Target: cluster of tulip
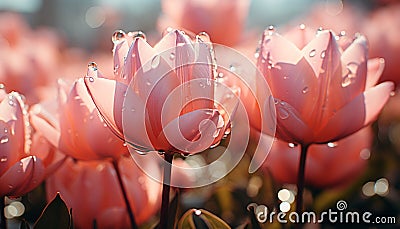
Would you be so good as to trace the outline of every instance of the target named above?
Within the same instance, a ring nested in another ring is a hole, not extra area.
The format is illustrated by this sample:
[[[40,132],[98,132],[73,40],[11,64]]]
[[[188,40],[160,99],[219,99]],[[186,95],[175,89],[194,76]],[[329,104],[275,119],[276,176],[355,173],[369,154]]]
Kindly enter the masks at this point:
[[[125,32],[118,29],[112,36],[112,56],[97,55],[99,61],[82,64],[81,52],[63,46],[57,34],[48,29],[32,30],[17,15],[7,13],[0,16],[0,27],[0,132],[0,200],[1,215],[0,228],[6,228],[6,218],[12,218],[9,202],[30,192],[44,189],[49,202],[58,194],[65,203],[70,222],[59,227],[69,228],[72,221],[76,228],[104,228],[173,227],[226,227],[250,224],[255,228],[260,227],[245,207],[251,202],[260,201],[275,206],[279,205],[275,197],[279,189],[296,193],[296,213],[311,207],[322,210],[352,187],[368,196],[389,193],[386,188],[382,193],[375,183],[375,192],[367,192],[368,185],[357,184],[371,156],[374,133],[371,127],[373,123],[379,123],[378,145],[388,140],[396,153],[399,148],[397,98],[394,91],[400,72],[396,64],[400,42],[395,39],[397,31],[382,21],[388,20],[388,14],[400,15],[400,5],[380,9],[367,19],[367,26],[353,23],[348,30],[363,26],[362,32],[371,37],[369,55],[367,37],[358,33],[349,36],[334,25],[329,29],[302,25],[289,29],[282,35],[271,25],[264,31],[258,44],[246,44],[242,31],[249,1],[162,1],[164,14],[160,19],[160,27],[168,27],[159,41],[152,46],[143,32]],[[309,18],[321,18],[320,23],[329,25],[330,20],[322,16],[320,9]],[[38,229],[51,214],[45,211],[34,226]],[[241,210],[235,209],[232,199],[235,194],[239,195]],[[221,19],[221,15],[231,15],[229,24]],[[210,210],[224,220],[205,210],[194,210],[195,207]],[[349,7],[339,13],[347,16]],[[113,71],[108,71],[106,65],[113,66]],[[185,215],[178,211],[190,209]],[[207,19],[199,11],[208,13]],[[381,26],[389,26],[383,33]],[[388,40],[382,43],[382,36]],[[323,190],[334,191],[327,194]]]

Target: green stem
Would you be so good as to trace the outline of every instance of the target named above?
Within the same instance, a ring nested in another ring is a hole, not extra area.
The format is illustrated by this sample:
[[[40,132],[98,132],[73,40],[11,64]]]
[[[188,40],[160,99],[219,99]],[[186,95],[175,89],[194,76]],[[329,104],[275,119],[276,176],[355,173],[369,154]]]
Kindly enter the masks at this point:
[[[1,215],[0,222],[0,229],[6,229],[7,227],[6,219],[5,214],[5,197],[1,197],[0,202],[0,209],[1,213],[0,214]]]
[[[125,203],[128,214],[131,224],[131,228],[134,229],[138,229],[134,216],[127,194],[126,190],[123,183],[122,177],[119,170],[118,166],[118,162],[117,160],[113,160],[113,166],[116,172],[117,177],[118,179],[119,185],[121,188],[121,189]]]
[[[171,172],[172,166],[173,154],[167,151],[164,155],[164,159],[167,163],[164,167],[164,175],[162,194],[162,200],[160,217],[160,221],[159,228],[162,229],[167,229],[168,225],[169,209],[169,202],[170,190]]]
[[[298,169],[297,186],[297,190],[296,209],[296,213],[297,213],[299,217],[301,217],[303,205],[303,195],[305,183],[305,173],[306,161],[307,153],[309,145],[305,145],[301,145],[301,152]],[[298,227],[298,228],[302,228],[301,222]]]

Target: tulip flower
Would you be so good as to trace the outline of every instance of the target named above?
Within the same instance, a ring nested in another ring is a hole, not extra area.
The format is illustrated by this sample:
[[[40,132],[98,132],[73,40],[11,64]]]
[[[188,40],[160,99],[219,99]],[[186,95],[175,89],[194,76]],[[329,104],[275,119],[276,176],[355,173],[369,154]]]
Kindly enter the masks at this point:
[[[63,162],[62,158],[54,159],[52,152],[47,152],[43,149],[40,154],[36,155],[33,151],[37,149],[34,144],[31,150],[32,139],[27,107],[22,96],[16,92],[12,92],[7,95],[3,87],[0,91],[0,122],[2,133],[0,139],[0,196],[20,196],[30,191],[40,184],[45,178],[45,176],[51,172]]]
[[[124,201],[113,165],[109,160],[93,161],[74,161],[69,158],[65,163],[55,174],[46,180],[46,186],[47,196],[49,200],[53,198],[58,191],[70,209],[72,208],[73,219],[75,228],[93,228],[94,221],[96,221],[97,228],[130,228],[129,220]],[[161,184],[149,177],[128,157],[121,157],[118,162],[118,166],[125,186],[131,192],[127,192],[129,201],[136,219],[136,222],[139,226],[148,220],[158,211],[161,198]],[[155,162],[148,161],[147,166],[150,166],[152,170],[162,172]]]
[[[36,129],[40,133],[56,148],[65,154],[74,158],[84,160],[93,160],[107,158],[112,158],[117,159],[122,155],[127,154],[128,152],[122,141],[113,134],[104,122],[86,89],[83,79],[77,79],[70,88],[63,81],[59,80],[58,95],[58,106],[48,104],[44,105],[38,104],[32,107],[31,112],[32,116],[31,118],[32,124]]]
[[[187,155],[200,152],[220,142],[226,129],[230,126],[229,117],[225,114],[232,110],[234,106],[225,104],[224,110],[214,104],[214,79],[209,48],[205,42],[193,42],[181,31],[175,30],[169,32],[154,48],[147,44],[143,36],[132,33],[125,34],[121,30],[114,35],[114,64],[115,76],[110,77],[102,76],[94,65],[89,68],[85,82],[88,91],[106,122],[118,136],[123,139],[131,146],[140,152],[153,151],[165,152],[168,154],[179,153]],[[198,53],[195,53],[195,49],[199,49]]]
[[[230,125],[230,115],[232,115],[237,103],[221,99],[220,104],[215,103],[215,97],[235,97],[234,92],[228,92],[222,96],[220,93],[214,91],[215,86],[213,56],[211,44],[208,35],[204,33],[197,35],[195,42],[183,32],[178,30],[170,30],[153,48],[146,42],[144,34],[140,32],[126,34],[123,30],[115,32],[112,38],[114,45],[114,76],[103,76],[99,71],[96,64],[90,63],[85,82],[88,91],[108,126],[121,138],[125,140],[128,146],[140,152],[156,151],[164,153],[164,158],[168,165],[164,166],[164,185],[160,227],[165,228],[167,224],[169,196],[169,187],[173,154],[177,153],[188,155],[201,152],[219,143]]]
[[[171,26],[177,28],[184,29],[198,33],[205,31],[213,38],[213,42],[230,46],[235,45],[240,39],[243,33],[243,29],[248,12],[249,4],[249,0],[225,0],[221,1],[215,0],[205,0],[201,1],[197,0],[161,0],[163,14],[160,19],[159,22],[161,29],[163,30]],[[225,20],[227,15],[229,15],[229,20]]]
[[[343,138],[355,132],[374,121],[389,97],[393,89],[393,83],[385,82],[375,86],[381,74],[384,63],[382,59],[367,59],[367,39],[360,34],[346,49],[342,50],[337,43],[335,34],[330,31],[319,31],[312,41],[303,40],[302,50],[297,47],[290,41],[290,37],[286,38],[271,30],[266,30],[262,40],[261,50],[258,59],[258,67],[263,73],[271,88],[277,112],[277,137],[285,141],[307,145],[314,143],[325,143]]]
[[[391,82],[386,82],[376,85],[382,72],[384,61],[380,58],[368,60],[367,41],[363,35],[357,35],[352,43],[341,47],[336,39],[341,39],[331,31],[327,30],[317,31],[316,35],[312,40],[308,40],[304,25],[301,25],[299,33],[290,33],[301,36],[289,37],[284,37],[275,32],[273,27],[268,28],[264,33],[261,42],[259,55],[257,64],[271,88],[273,101],[276,109],[276,118],[277,122],[276,137],[292,144],[300,144],[301,151],[299,161],[297,183],[298,196],[296,206],[296,212],[300,214],[302,210],[307,152],[311,144],[334,142],[352,134],[374,121],[392,93],[395,85]],[[253,126],[260,131],[261,126]],[[291,39],[295,40],[294,44]]]
[[[372,138],[371,128],[367,127],[359,131],[354,134],[336,142],[327,144],[316,144],[310,146],[306,162],[305,183],[309,186],[316,188],[330,188],[346,186],[359,177],[363,172],[367,164],[370,153],[370,149]],[[295,184],[298,170],[298,163],[300,156],[300,147],[280,140],[276,140],[273,145],[267,159],[262,167],[270,172],[276,181],[283,183]]]

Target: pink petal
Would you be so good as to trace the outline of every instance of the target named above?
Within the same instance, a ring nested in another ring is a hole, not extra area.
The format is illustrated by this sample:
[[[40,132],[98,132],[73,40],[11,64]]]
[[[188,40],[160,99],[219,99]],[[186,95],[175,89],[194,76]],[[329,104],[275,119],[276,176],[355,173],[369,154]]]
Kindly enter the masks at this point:
[[[122,78],[116,79],[128,85],[129,83],[134,77],[137,71],[147,71],[146,67],[147,68],[151,66],[150,62],[155,55],[155,51],[144,39],[140,38],[135,38],[126,56],[125,64],[123,69]]]
[[[374,121],[381,110],[386,103],[390,96],[390,94],[394,88],[394,84],[391,82],[385,82],[371,88],[358,96],[339,110],[337,112],[329,121],[327,125],[320,129],[320,131],[316,132],[315,136],[317,136],[316,142],[324,142],[335,141],[345,137],[355,132]],[[357,110],[357,114],[353,112]]]
[[[276,137],[288,142],[299,143],[307,144],[312,142],[313,136],[313,131],[301,118],[298,112],[289,104],[285,102],[277,100],[276,106],[277,120],[277,128],[276,133],[277,133]]]
[[[303,24],[301,24],[301,25],[295,28],[290,30],[284,34],[284,37],[289,40],[297,46],[300,50],[304,48],[315,36],[315,31],[309,27],[308,27]]]
[[[343,53],[341,57],[343,75],[342,82],[342,87],[346,95],[349,99],[349,101],[356,96],[365,89],[366,78],[367,74],[367,39],[363,36],[359,36]],[[349,85],[344,87],[343,84],[347,80],[352,81]]]
[[[21,158],[25,153],[25,118],[23,112],[23,105],[18,93],[12,92],[1,101],[0,106],[0,125],[2,133],[0,136],[0,157],[2,161],[0,164],[0,174],[6,170],[10,166]]]
[[[30,191],[41,183],[44,177],[44,168],[42,163],[37,159],[33,155],[22,159],[15,164],[0,177],[0,196],[10,195],[15,196],[20,196]]]
[[[217,123],[219,118],[219,113],[214,110],[208,110],[204,109],[202,110],[196,110],[192,112],[183,115],[177,118],[166,124],[163,130],[163,135],[159,136],[160,141],[164,141],[166,146],[170,145],[178,151],[183,153],[192,154],[197,153],[209,148],[212,144],[214,139],[218,134],[217,130],[224,126],[218,127]]]
[[[30,121],[35,130],[41,133],[54,147],[58,148],[59,146],[59,142],[61,134],[60,134],[59,130],[58,130],[45,119],[41,117],[40,118],[40,113],[36,113],[35,110],[31,110],[30,117]]]
[[[111,129],[119,138],[123,139],[122,128],[122,107],[125,93],[127,89],[127,85],[113,80],[98,78],[92,78],[88,77],[84,79],[85,85],[89,94],[95,105],[99,111],[104,120]]]
[[[368,68],[366,83],[365,88],[366,90],[376,85],[376,84],[379,80],[384,70],[385,64],[385,60],[382,58],[376,58],[372,59],[369,59],[367,64]]]

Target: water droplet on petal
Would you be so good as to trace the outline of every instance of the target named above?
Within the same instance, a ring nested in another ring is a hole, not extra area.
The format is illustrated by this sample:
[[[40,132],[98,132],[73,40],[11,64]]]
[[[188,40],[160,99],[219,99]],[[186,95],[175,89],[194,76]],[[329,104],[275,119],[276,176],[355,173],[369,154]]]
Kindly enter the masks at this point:
[[[310,57],[314,57],[316,54],[316,50],[314,49],[312,49],[309,54]]]
[[[217,74],[218,79],[219,78],[223,78],[224,77],[224,73],[220,72]]]
[[[166,153],[163,151],[158,151],[159,156],[160,155],[164,155]]]
[[[395,96],[396,94],[395,90],[394,92],[393,90],[391,93],[390,91],[390,96]]]
[[[116,30],[112,36],[112,42],[115,44],[121,42],[124,38],[125,40],[125,32],[121,30],[117,30],[117,32]]]
[[[306,86],[305,86],[302,91],[303,94],[307,93],[309,90],[310,89]]]
[[[90,82],[94,82],[94,78],[90,76],[89,78],[88,78]]]
[[[231,64],[229,67],[229,68],[231,72],[235,72],[236,70],[236,69],[235,65]]]
[[[321,58],[323,59],[324,58],[326,54],[326,50],[323,50],[320,55]]]
[[[129,32],[128,35],[129,36],[131,36],[133,38],[140,38],[146,40],[146,35],[141,31],[137,31],[133,32]]]
[[[119,65],[117,64],[115,65],[113,70],[114,74],[118,74],[117,73],[119,69]]]
[[[342,78],[342,81],[341,86],[344,88],[349,86],[352,82],[352,77],[348,74]]]
[[[337,146],[338,145],[337,142],[331,142],[327,143],[327,145],[329,148],[333,148]]]
[[[295,148],[297,145],[298,144],[292,143],[288,143],[288,146],[291,148]]]
[[[147,86],[151,86],[152,83],[148,80],[147,79],[146,84]]]
[[[4,162],[2,163],[7,162],[8,159],[7,156],[4,156],[0,158],[0,162]]]
[[[174,60],[175,58],[175,53],[171,52],[173,53],[170,53],[170,57],[169,55],[170,60]]]
[[[9,184],[8,187],[9,189],[13,189],[13,185]]]
[[[282,107],[278,107],[278,113],[279,117],[283,120],[287,119],[289,117],[289,113],[286,109]]]
[[[158,67],[160,63],[160,57],[161,56],[157,55],[155,56],[154,56],[151,62],[151,66],[153,69]]]
[[[0,89],[4,89],[5,87],[5,85],[1,83],[0,84]]]
[[[199,41],[202,42],[211,42],[210,36],[205,32],[200,32],[200,33],[196,35],[196,39],[199,43]]]
[[[200,82],[199,85],[201,88],[205,88],[205,87],[204,83]]]
[[[8,136],[5,135],[1,137],[0,140],[0,144],[3,144],[8,142],[9,140]]]
[[[302,31],[303,30],[305,29],[305,24],[300,24],[299,27]]]
[[[93,71],[97,71],[97,64],[94,62],[90,62],[88,65],[88,69]]]
[[[268,26],[267,33],[268,31],[268,35],[272,35],[275,31],[275,29],[273,25],[269,25],[271,26]]]
[[[286,74],[283,78],[285,80],[289,78]]]

